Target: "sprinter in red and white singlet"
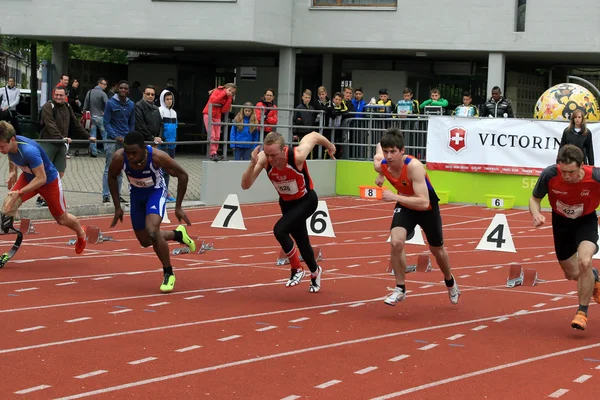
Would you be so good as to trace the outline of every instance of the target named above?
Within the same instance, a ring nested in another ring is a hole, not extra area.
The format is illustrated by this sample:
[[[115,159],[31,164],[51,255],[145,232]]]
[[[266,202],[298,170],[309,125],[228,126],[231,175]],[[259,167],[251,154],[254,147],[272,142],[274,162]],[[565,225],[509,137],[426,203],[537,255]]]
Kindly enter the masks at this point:
[[[291,267],[291,276],[285,287],[297,286],[305,275],[299,258],[300,254],[311,272],[311,282],[308,292],[315,293],[320,290],[322,269],[316,262],[306,227],[306,221],[316,211],[318,200],[308,170],[306,159],[316,145],[324,146],[332,158],[336,150],[335,146],[322,135],[317,132],[313,132],[304,136],[296,148],[286,145],[283,136],[276,132],[271,132],[264,138],[264,150],[260,152],[260,145],[253,150],[250,163],[243,175],[241,185],[244,190],[249,189],[264,168],[267,172],[267,175],[279,195],[279,200],[282,216],[274,226],[274,234],[290,261]]]
[[[552,226],[556,256],[567,279],[578,281],[579,308],[571,323],[574,329],[585,330],[587,323],[587,314],[591,296],[596,303],[600,303],[600,281],[597,270],[592,267],[592,257],[598,250],[598,220],[596,210],[600,204],[600,168],[583,165],[584,157],[583,152],[575,145],[564,145],[559,151],[556,164],[548,166],[541,174],[530,199],[529,208],[535,228],[545,224],[545,217],[541,212],[541,201],[547,194],[552,210]]]

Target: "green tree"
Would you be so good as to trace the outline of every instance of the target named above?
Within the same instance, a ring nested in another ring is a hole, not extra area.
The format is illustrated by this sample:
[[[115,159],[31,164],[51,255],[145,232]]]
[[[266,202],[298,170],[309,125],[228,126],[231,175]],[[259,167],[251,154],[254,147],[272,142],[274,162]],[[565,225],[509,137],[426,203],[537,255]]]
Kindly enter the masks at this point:
[[[75,44],[70,44],[69,49],[69,58],[81,60],[105,62],[123,64],[127,64],[127,51],[125,50],[100,48],[99,47]],[[51,62],[52,58],[52,44],[49,42],[39,42],[38,47],[38,61],[46,60]]]

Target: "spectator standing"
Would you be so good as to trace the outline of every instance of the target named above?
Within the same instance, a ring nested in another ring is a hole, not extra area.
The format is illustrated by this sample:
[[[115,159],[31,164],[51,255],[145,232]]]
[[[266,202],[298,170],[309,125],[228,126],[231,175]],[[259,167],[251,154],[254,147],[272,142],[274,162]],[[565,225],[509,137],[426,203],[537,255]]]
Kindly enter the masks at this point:
[[[156,91],[154,87],[149,85],[144,88],[143,98],[135,104],[135,126],[136,130],[144,135],[144,140],[147,142],[151,142],[162,143],[161,135],[162,137],[163,127],[162,118],[158,107],[154,103],[156,96]]]
[[[178,124],[177,113],[174,109],[174,96],[169,90],[162,90],[160,97],[160,102],[161,106],[159,109],[160,115],[162,119],[163,129],[163,142],[168,142],[160,146],[160,149],[164,151],[174,160],[175,157],[176,144],[168,143],[177,141],[177,132]],[[165,175],[165,181],[167,192],[169,184],[170,176],[167,172]],[[177,200],[169,193],[167,193],[167,202],[174,202]]]
[[[107,81],[102,77],[98,79],[96,87],[88,91],[84,100],[83,110],[90,112],[92,119],[90,134],[93,137],[98,138],[98,133],[99,131],[101,140],[106,141],[107,137],[106,131],[104,127],[103,117],[105,108],[108,101],[108,97],[104,91],[107,86]],[[97,157],[98,151],[96,143],[91,143],[90,145],[89,152],[91,157]],[[103,149],[105,148],[106,144],[102,144]]]
[[[275,109],[266,110],[265,108],[277,108],[274,102],[274,90],[269,88],[265,92],[263,96],[260,101],[256,105],[256,107],[261,107],[255,109],[256,115],[259,122],[265,124],[264,131],[265,135],[273,131],[273,127],[274,128],[278,121],[278,117],[277,110]]]
[[[258,143],[260,138],[259,126],[249,126],[248,124],[258,125],[258,121],[253,108],[242,108],[233,120],[234,124],[231,129],[229,141],[234,142],[251,142]],[[234,149],[234,159],[249,161],[251,157],[251,152],[256,145],[248,143],[234,143],[230,146]],[[252,106],[252,102],[246,102],[243,106]]]
[[[595,161],[594,154],[592,135],[591,131],[587,127],[583,111],[577,109],[572,113],[569,126],[564,131],[561,139],[560,148],[567,144],[572,144],[579,148],[583,153],[583,163],[588,165],[593,166]]]
[[[456,116],[465,117],[478,117],[479,113],[477,107],[472,104],[472,97],[470,92],[465,92],[463,95],[463,101],[462,105],[460,105],[453,111],[452,115]]]
[[[219,141],[221,134],[221,124],[222,115],[229,112],[237,87],[234,83],[228,83],[223,86],[220,86],[210,91],[208,101],[203,111],[203,118],[208,138],[212,141]],[[210,160],[217,162],[218,160],[217,152],[219,147],[219,143],[210,143]],[[213,104],[212,109],[212,114],[210,118],[213,123],[209,128],[209,117],[208,113],[210,104]]]
[[[17,135],[21,134],[18,121],[16,108],[20,101],[20,90],[15,86],[15,77],[9,77],[7,84],[0,94],[1,101],[0,106],[2,111],[3,117],[2,119],[10,123],[14,128]]]
[[[425,111],[425,107],[430,107],[428,106],[437,107],[442,107],[442,115],[446,114],[446,109],[449,103],[446,99],[442,98],[439,89],[433,88],[430,92],[430,99],[423,102],[420,106],[421,109]]]
[[[502,97],[501,89],[497,86],[494,86],[491,93],[491,98],[482,105],[480,112],[481,117],[500,118],[514,118],[514,114],[512,108],[512,104],[510,100],[506,98]]]

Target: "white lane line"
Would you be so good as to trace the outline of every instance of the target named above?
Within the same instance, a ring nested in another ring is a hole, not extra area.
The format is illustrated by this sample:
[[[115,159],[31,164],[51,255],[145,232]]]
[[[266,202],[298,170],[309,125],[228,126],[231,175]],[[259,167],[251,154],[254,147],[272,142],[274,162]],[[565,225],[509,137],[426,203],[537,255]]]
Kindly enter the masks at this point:
[[[291,395],[281,399],[282,400],[296,400],[301,398],[301,396],[295,395]]]
[[[363,237],[362,240],[368,240],[373,238],[370,236],[366,236],[368,237]]]
[[[216,340],[221,341],[223,341],[222,342],[236,339],[241,337],[241,335],[234,335],[226,337],[218,339]]]
[[[108,312],[109,314],[113,314],[113,315],[129,312],[134,311],[131,309],[122,309],[120,310],[119,310]]]
[[[98,370],[88,373],[79,375],[74,377],[76,379],[83,379],[99,375],[109,372],[106,370]]]
[[[146,358],[129,362],[127,363],[130,365],[136,365],[152,361],[158,359],[155,357],[148,357]]]
[[[229,258],[225,258],[221,259],[215,260],[215,262],[220,262],[229,261]],[[263,253],[266,254],[268,253]]]
[[[354,374],[361,375],[365,374],[367,373],[378,369],[379,368],[375,366],[371,366],[354,372]]]
[[[314,388],[320,389],[324,389],[337,384],[341,383],[343,381],[337,380],[333,380],[326,382],[316,386]]]
[[[93,278],[90,280],[94,280],[96,281],[110,279],[113,277],[111,276],[105,276],[101,277]]]
[[[578,383],[582,383],[586,381],[591,378],[592,378],[592,375],[582,375],[573,381],[573,382]]]
[[[361,265],[359,264],[351,264],[353,265],[348,265],[347,268],[353,268],[358,267]]]
[[[329,273],[338,271],[338,269],[336,268],[332,268],[334,269],[328,269],[323,272],[325,272]]]
[[[429,350],[438,346],[438,344],[433,343],[428,345],[427,345],[420,348],[417,349],[420,350],[424,351]]]
[[[546,303],[539,303],[532,306],[534,308],[538,308],[542,307],[546,305]]]
[[[347,307],[354,308],[359,307],[365,305],[366,303],[359,302],[359,303],[352,304]]]
[[[308,317],[304,317],[300,318],[288,321],[291,323],[295,323],[305,321],[311,319]]]
[[[451,336],[445,339],[453,341],[454,340],[461,338],[465,336],[464,334],[458,334]]]
[[[270,330],[275,329],[278,327],[276,326],[267,326],[265,327],[256,329],[257,332],[262,332]]]
[[[411,356],[410,355],[404,354],[392,358],[387,361],[394,362],[396,362],[407,358]]]
[[[368,264],[376,264],[382,262],[379,260],[375,260],[373,261],[369,261]]]
[[[79,322],[92,319],[91,317],[82,317],[80,318],[79,318],[67,320],[63,321],[66,323],[70,323]]]
[[[419,289],[425,289],[435,286],[433,285],[426,285],[419,287]]]
[[[550,398],[558,398],[565,394],[570,390],[567,389],[560,389],[547,396]]]
[[[494,322],[498,322],[497,323],[505,321],[509,319],[510,318],[504,317],[499,318],[492,321]]]
[[[43,329],[46,327],[44,326],[33,326],[35,327],[25,328],[17,330],[17,332],[28,332]]]
[[[222,290],[215,292],[221,294],[226,293],[233,292],[237,289],[224,289],[226,290]]]
[[[346,240],[343,241],[347,243],[354,242],[356,241],[354,239],[348,239]]]
[[[238,258],[247,258],[254,257],[254,255],[243,255]]]
[[[191,300],[195,299],[202,298],[205,296],[203,295],[194,295],[196,296],[192,296],[184,298],[184,300]]]
[[[467,278],[471,276],[468,274],[464,275],[459,276],[459,278]]]
[[[485,325],[481,325],[476,327],[475,327],[470,330],[475,331],[479,331],[484,329],[488,327]]]
[[[175,352],[179,352],[181,353],[197,349],[203,347],[199,345],[193,345],[191,346],[175,350]]]
[[[63,283],[58,283],[54,285],[56,286],[64,286],[76,284],[78,282],[65,282]]]
[[[529,313],[529,310],[520,310],[516,312],[515,311],[514,315],[524,315]]]
[[[576,291],[571,291],[566,294],[568,295],[574,295],[578,293],[578,291],[574,290]]]
[[[17,394],[25,394],[41,390],[46,389],[52,387],[49,385],[38,385],[40,386],[33,387],[26,389],[21,390],[13,393]]]
[[[489,272],[486,270],[483,270],[475,272],[477,274],[483,274]]]
[[[270,251],[266,252],[263,252],[264,255],[274,254],[278,253],[275,251]]]
[[[555,297],[549,300],[552,301],[558,301],[564,298],[562,297]]]
[[[18,289],[14,291],[16,292],[24,292],[28,291],[39,290],[39,288],[35,287],[30,287],[32,288],[28,288]]]
[[[148,307],[156,307],[170,304],[170,302],[161,302],[157,303],[149,304]]]
[[[339,311],[340,310],[334,310],[336,309],[332,310],[331,310],[319,313],[322,315],[327,315],[335,313]]]

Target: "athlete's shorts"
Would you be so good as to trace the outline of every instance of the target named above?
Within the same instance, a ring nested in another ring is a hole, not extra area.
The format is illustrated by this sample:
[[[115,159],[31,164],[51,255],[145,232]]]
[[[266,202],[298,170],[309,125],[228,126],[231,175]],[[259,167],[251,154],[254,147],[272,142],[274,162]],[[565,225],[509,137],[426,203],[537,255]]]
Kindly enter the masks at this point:
[[[575,219],[566,218],[552,211],[552,226],[556,256],[559,261],[563,261],[568,259],[572,256],[577,253],[579,244],[583,241],[589,241],[596,244],[596,251],[598,251],[597,243],[599,238],[598,233],[598,222],[596,212],[591,213]]]
[[[138,231],[146,229],[146,216],[149,214],[158,214],[161,218],[165,215],[166,205],[167,191],[161,188],[157,189],[145,189],[142,191],[131,191],[130,196],[130,213],[133,230]]]
[[[391,229],[397,227],[401,227],[406,229],[409,236],[414,230],[417,224],[420,226],[425,234],[428,242],[430,246],[439,247],[443,245],[442,221],[439,206],[436,202],[431,204],[432,208],[430,210],[418,211],[403,207],[400,203],[396,203],[392,220]]]
[[[35,191],[30,191],[22,195],[22,200],[24,202],[39,194],[43,197],[47,204],[51,215],[56,219],[66,212],[66,204],[62,184],[60,179],[58,176],[56,179],[43,185]],[[14,186],[11,190],[16,191],[23,188],[29,183],[25,178],[25,174],[20,174],[19,178]]]

